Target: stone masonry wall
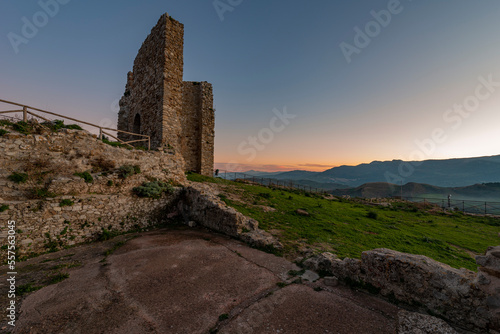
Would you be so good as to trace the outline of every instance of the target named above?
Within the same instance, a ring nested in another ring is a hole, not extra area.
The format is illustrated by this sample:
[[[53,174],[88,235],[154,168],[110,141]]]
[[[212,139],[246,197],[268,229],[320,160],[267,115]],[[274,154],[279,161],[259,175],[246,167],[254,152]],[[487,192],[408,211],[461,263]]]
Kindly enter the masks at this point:
[[[183,111],[180,117],[182,127],[181,146],[181,152],[184,158],[187,170],[199,172],[204,175],[213,176],[214,154],[214,135],[215,119],[213,107],[213,99],[212,84],[205,82],[184,82],[183,97]]]
[[[41,129],[40,134],[26,135],[16,133],[7,128],[10,133],[0,137],[0,206],[4,207],[0,215],[0,243],[4,245],[7,229],[7,220],[16,219],[20,254],[43,251],[51,240],[63,246],[95,239],[105,229],[119,232],[163,222],[166,216],[165,210],[176,197],[177,193],[157,199],[140,198],[132,193],[132,189],[154,179],[181,185],[186,182],[182,157],[158,151],[131,150],[113,147],[100,141],[93,135],[85,131],[63,129],[55,133]],[[127,166],[138,166],[140,173],[124,178],[120,176],[120,167]],[[23,183],[16,183],[7,178],[15,172],[28,174],[28,179]],[[88,183],[81,177],[73,174],[78,173],[89,172],[94,181]],[[72,205],[60,206],[63,200],[72,201]]]
[[[60,196],[44,200],[6,201],[2,203],[9,205],[9,209],[0,214],[0,220],[4,222],[11,220],[16,221],[16,238],[18,242],[17,246],[20,255],[46,252],[52,247],[60,248],[98,239],[105,229],[111,233],[122,232],[154,226],[164,223],[167,217],[166,211],[178,194],[173,194],[160,199],[138,198],[128,195],[115,194],[117,195],[86,195]],[[3,245],[7,235],[6,224],[0,227],[0,239]],[[63,199],[71,200],[74,205],[61,207],[60,204]]]
[[[212,85],[206,82],[202,82],[201,85],[201,93],[200,91],[202,105],[201,108],[201,143],[200,172],[202,175],[206,175],[213,176],[214,156],[215,124],[215,112],[213,104],[213,89]]]
[[[165,94],[165,81],[172,82],[172,78],[165,77],[166,68],[167,31],[166,26],[169,21],[167,16],[163,15],[156,26],[152,29],[151,33],[143,43],[134,62],[133,72],[128,74],[127,86],[122,105],[123,110],[122,115],[127,118],[124,122],[119,120],[119,125],[126,124],[127,129],[119,128],[123,130],[136,133],[139,129],[140,134],[147,134],[151,136],[151,148],[157,148],[162,144],[163,140],[162,128],[163,116],[163,98]],[[140,127],[135,126],[136,117],[140,117]],[[174,64],[182,67],[182,59],[180,64]],[[142,139],[136,136],[132,139]],[[169,70],[175,67],[171,65]],[[125,137],[132,138],[130,135]]]

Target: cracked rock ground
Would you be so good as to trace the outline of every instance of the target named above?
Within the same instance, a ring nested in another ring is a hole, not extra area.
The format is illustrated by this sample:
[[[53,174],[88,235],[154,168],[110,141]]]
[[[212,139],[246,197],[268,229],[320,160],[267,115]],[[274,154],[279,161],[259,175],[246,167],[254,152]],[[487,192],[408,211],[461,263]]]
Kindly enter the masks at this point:
[[[285,284],[297,279],[288,275],[289,270],[300,270],[296,265],[282,258],[253,249],[238,241],[200,229],[166,229],[141,234],[127,242],[104,260],[102,255],[85,258],[81,267],[71,270],[69,278],[57,284],[48,286],[29,295],[23,301],[15,333],[207,333],[211,332],[225,333],[396,333],[398,308],[374,297],[342,287],[325,286],[322,279],[315,282],[304,281],[300,284]],[[83,251],[92,245],[77,247]]]

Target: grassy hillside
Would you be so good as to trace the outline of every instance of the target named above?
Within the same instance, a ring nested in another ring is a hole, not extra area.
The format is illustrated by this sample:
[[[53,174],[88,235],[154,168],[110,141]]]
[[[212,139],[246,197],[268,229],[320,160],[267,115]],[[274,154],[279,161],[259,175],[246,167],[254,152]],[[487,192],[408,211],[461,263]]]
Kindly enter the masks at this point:
[[[463,267],[473,270],[477,270],[473,255],[484,253],[488,246],[497,245],[499,241],[500,220],[494,218],[465,216],[461,214],[445,214],[432,207],[424,207],[408,203],[392,203],[388,206],[372,206],[352,201],[322,198],[313,194],[286,191],[248,184],[239,183],[190,174],[188,180],[200,182],[210,182],[221,191],[220,197],[229,205],[258,221],[261,228],[276,235],[285,246],[285,256],[293,257],[301,250],[309,247],[316,251],[331,251],[341,258],[345,257],[360,258],[361,252],[376,248],[387,248],[403,252],[424,255],[457,268]],[[305,210],[310,216],[304,216],[297,213],[297,209]]]

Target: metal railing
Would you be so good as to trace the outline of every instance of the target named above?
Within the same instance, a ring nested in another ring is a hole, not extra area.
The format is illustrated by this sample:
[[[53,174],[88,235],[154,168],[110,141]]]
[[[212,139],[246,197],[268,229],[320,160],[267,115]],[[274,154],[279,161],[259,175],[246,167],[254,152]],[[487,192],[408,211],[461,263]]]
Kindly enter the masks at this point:
[[[79,120],[73,118],[48,111],[13,102],[0,99],[0,102],[3,103],[12,105],[23,108],[22,109],[1,111],[0,112],[1,115],[12,113],[22,113],[22,120],[27,123],[28,119],[28,115],[39,118],[47,122],[51,122],[52,121],[33,112],[34,111],[46,114],[77,122],[89,126],[99,129],[99,139],[102,140],[104,134],[116,140],[120,143],[128,146],[133,148],[132,143],[141,142],[148,142],[148,150],[151,150],[150,136],[134,133],[129,132],[121,130],[104,127],[87,122]],[[124,141],[112,135],[104,130],[127,134],[140,137],[144,137],[144,139],[133,140],[129,141]]]
[[[418,197],[404,197],[404,199],[411,202],[420,203],[427,203],[439,206],[444,210],[455,211],[459,211],[465,213],[471,214],[492,215],[500,215],[500,202],[482,201],[467,200],[445,199],[438,199]]]
[[[247,174],[240,172],[231,172],[223,170],[216,170],[213,176],[222,178],[226,180],[233,180],[231,181],[242,180],[247,181],[259,184],[264,186],[287,189],[293,189],[311,193],[317,193],[326,194],[329,193],[325,190],[320,188],[304,185],[302,185],[290,180],[279,180],[277,179],[260,177]]]

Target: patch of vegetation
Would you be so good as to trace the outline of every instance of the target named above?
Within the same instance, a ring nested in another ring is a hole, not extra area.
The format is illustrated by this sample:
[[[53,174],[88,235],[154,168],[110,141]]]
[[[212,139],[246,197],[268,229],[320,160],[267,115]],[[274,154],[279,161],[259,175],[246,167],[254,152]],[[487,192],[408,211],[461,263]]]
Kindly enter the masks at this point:
[[[28,179],[28,174],[24,173],[14,172],[12,174],[8,176],[8,179],[13,182],[18,184],[21,183],[26,183]]]
[[[108,186],[110,187],[114,185],[114,182],[112,180],[108,180],[107,185]]]
[[[157,181],[151,182],[145,183],[141,186],[133,188],[134,193],[139,197],[156,198],[160,198],[163,193],[174,193],[174,187],[168,183]]]
[[[0,206],[0,212],[3,212],[9,209],[9,205],[6,205],[4,204]]]
[[[4,136],[4,135],[9,133],[10,132],[4,129],[0,129],[0,137]]]
[[[136,174],[137,174],[141,173],[140,166],[136,165],[137,166],[125,165],[124,165],[119,168],[118,174],[120,178],[125,179]]]
[[[48,128],[54,132],[64,128],[67,129],[83,130],[80,126],[75,124],[71,124],[65,125],[63,120],[53,120],[55,121],[41,123],[43,124],[42,125]]]
[[[29,284],[26,284],[19,286],[16,287],[16,293],[20,296],[36,291],[42,288],[44,286],[33,286],[32,283],[27,283]]]
[[[86,171],[82,173],[74,173],[75,176],[78,176],[82,178],[87,183],[91,183],[93,182],[93,178],[91,174],[87,171]]]
[[[68,273],[64,273],[60,272],[58,273],[57,273],[48,277],[48,284],[50,285],[58,283],[70,277]]]
[[[218,321],[223,321],[228,319],[229,317],[229,315],[227,314],[224,314],[220,315],[218,319],[220,320]]]
[[[113,247],[112,248],[107,250],[104,254],[106,257],[114,253],[116,250],[124,245],[125,245],[125,241],[120,241],[116,243],[115,243]]]
[[[378,213],[375,211],[372,210],[368,212],[367,215],[368,218],[376,220],[377,218],[378,220]]]
[[[33,128],[32,124],[23,121],[19,121],[19,122],[13,124],[12,126],[14,130],[22,134],[28,135],[32,133],[33,132]]]
[[[341,257],[360,258],[363,251],[379,248],[387,248],[406,253],[424,255],[456,268],[466,268],[477,272],[477,266],[471,254],[482,254],[489,246],[498,244],[498,234],[499,218],[461,215],[451,215],[433,211],[431,206],[402,202],[394,202],[388,207],[375,207],[351,200],[333,200],[322,198],[305,196],[304,192],[283,190],[272,192],[271,198],[263,198],[258,194],[271,192],[268,187],[235,182],[188,173],[186,178],[195,182],[207,182],[220,185],[228,195],[225,202],[240,212],[258,221],[259,227],[267,231],[279,231],[279,238],[284,247],[284,255],[295,256],[305,245],[319,252],[329,251]],[[252,203],[258,198],[260,204],[276,208],[275,212],[264,212]],[[310,218],[300,216],[294,213],[301,207],[311,214]],[[237,197],[238,201],[230,199],[230,195]]]
[[[0,120],[0,125],[5,126],[12,126],[14,123],[8,120],[4,119]]]
[[[74,202],[72,200],[68,199],[63,199],[59,204],[60,207],[71,206],[75,205],[74,204]]]
[[[35,187],[37,188],[30,189],[30,192],[29,197],[33,199],[43,199],[56,197],[57,195],[53,193],[49,192],[47,188],[39,188]]]
[[[99,157],[91,161],[91,164],[95,173],[101,171],[105,172],[114,169],[116,165],[115,161],[111,160],[108,159],[102,156]]]
[[[107,137],[103,136],[102,141],[104,143],[114,147],[126,148],[130,148],[126,145],[124,145],[119,142],[114,142],[110,141]]]

